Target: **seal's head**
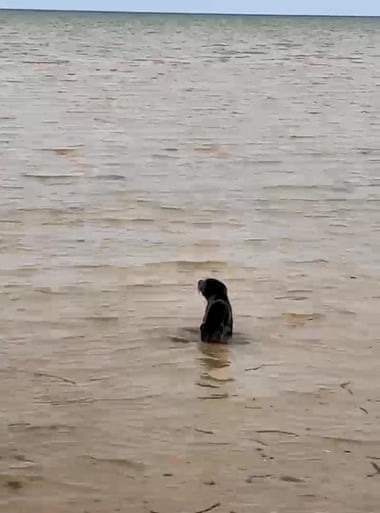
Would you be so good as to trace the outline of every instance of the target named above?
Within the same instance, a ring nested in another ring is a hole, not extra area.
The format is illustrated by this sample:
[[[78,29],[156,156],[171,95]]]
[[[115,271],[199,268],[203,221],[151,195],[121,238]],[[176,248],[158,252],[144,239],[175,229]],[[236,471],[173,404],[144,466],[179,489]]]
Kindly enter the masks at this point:
[[[205,298],[207,301],[211,298],[218,299],[222,299],[226,300],[228,296],[227,288],[224,283],[216,279],[212,278],[207,279],[198,281],[198,290]]]

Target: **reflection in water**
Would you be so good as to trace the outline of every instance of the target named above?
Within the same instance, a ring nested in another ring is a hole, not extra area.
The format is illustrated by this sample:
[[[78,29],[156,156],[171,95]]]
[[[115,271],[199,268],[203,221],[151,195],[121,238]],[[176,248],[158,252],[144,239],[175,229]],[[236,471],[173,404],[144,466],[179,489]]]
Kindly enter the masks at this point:
[[[198,345],[199,349],[203,355],[199,358],[202,363],[203,371],[201,374],[201,379],[207,379],[219,382],[227,382],[233,380],[230,373],[231,356],[228,344],[218,344],[204,343],[200,342]]]

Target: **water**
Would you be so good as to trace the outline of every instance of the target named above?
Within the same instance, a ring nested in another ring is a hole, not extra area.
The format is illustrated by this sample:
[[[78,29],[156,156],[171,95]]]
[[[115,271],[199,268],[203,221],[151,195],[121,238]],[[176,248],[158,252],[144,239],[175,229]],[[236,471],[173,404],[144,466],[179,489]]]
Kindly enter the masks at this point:
[[[0,499],[4,513],[40,511],[43,504],[49,511],[197,511],[219,502],[225,511],[256,512],[376,511],[380,496],[368,457],[380,454],[379,408],[380,152],[380,20],[374,19],[163,16],[1,12],[0,17],[0,186],[1,404],[6,429],[0,439]],[[227,282],[235,314],[236,342],[229,348],[199,347],[197,330],[205,306],[196,291],[197,279],[212,275]],[[289,474],[304,484],[286,480]]]

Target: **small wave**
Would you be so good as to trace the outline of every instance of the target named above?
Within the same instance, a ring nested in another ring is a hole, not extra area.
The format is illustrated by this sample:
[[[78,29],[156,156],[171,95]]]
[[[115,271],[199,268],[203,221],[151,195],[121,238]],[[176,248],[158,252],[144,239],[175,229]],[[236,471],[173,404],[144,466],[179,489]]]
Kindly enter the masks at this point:
[[[173,212],[178,212],[182,213],[186,211],[185,210],[184,208],[173,205],[160,205],[160,207],[159,207],[161,210]]]
[[[122,181],[126,180],[126,177],[122,175],[116,174],[100,174],[93,177],[97,180],[103,180],[108,181],[106,180],[115,181]]]
[[[244,240],[245,243],[254,244],[259,244],[263,243],[268,242],[268,239],[260,238],[249,238]]]
[[[83,147],[83,145],[76,145],[78,146],[66,147],[46,148],[42,148],[41,151],[48,152],[52,152],[58,154],[56,155],[64,156],[68,156],[74,154],[78,151],[79,148]]]
[[[25,60],[21,62],[24,64],[34,64],[41,65],[45,64],[50,65],[59,65],[68,64],[71,62],[68,60],[61,59],[57,59],[55,60]]]
[[[179,269],[184,271],[195,270],[211,270],[222,269],[228,266],[228,263],[225,261],[210,260],[202,261],[180,260],[175,262],[175,264]]]
[[[200,335],[199,328],[183,328],[177,332],[178,334],[169,337],[171,341],[177,344],[181,344],[200,343]],[[225,345],[222,346],[250,345],[251,341],[247,336],[241,333],[235,332],[231,340]],[[206,343],[203,347],[214,348],[220,348],[221,346],[212,344],[211,345]]]
[[[146,217],[147,218],[140,217],[142,218],[134,218],[128,219],[125,221],[128,225],[128,223],[136,224],[155,223],[156,221],[157,220],[152,218]]]
[[[181,271],[188,272],[186,271],[201,270],[216,271],[228,267],[228,263],[226,261],[212,260],[175,260],[173,261],[164,261],[152,263],[148,263],[140,266],[134,266],[135,269],[138,269],[150,271],[155,270],[153,271],[168,270],[175,269],[181,272]]]
[[[207,228],[211,227],[216,228],[229,228],[233,226],[243,228],[244,224],[234,221],[230,220],[225,222],[221,221],[197,221],[192,223],[192,226],[202,228]]]
[[[119,316],[117,315],[89,315],[91,316],[78,317],[78,318],[90,321],[99,321],[103,322],[104,321],[108,322],[109,321],[113,322],[119,320]]]
[[[29,178],[41,181],[66,180],[70,180],[74,178],[83,177],[83,173],[67,174],[38,174],[24,173],[21,175],[25,178]]]
[[[294,327],[298,326],[303,325],[308,322],[317,321],[315,320],[320,320],[324,317],[323,314],[319,313],[298,313],[290,312],[282,315],[282,316],[287,322],[290,326]]]

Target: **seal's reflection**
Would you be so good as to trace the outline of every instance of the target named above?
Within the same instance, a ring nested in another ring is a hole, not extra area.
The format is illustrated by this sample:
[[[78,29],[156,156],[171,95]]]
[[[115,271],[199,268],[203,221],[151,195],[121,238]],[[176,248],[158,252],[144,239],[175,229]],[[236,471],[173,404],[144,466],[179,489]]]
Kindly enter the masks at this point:
[[[221,382],[231,381],[233,379],[230,375],[230,350],[228,344],[203,343],[199,343],[198,348],[202,354],[200,358],[199,358],[202,363],[202,369],[201,378],[205,379],[210,379],[214,381]]]

